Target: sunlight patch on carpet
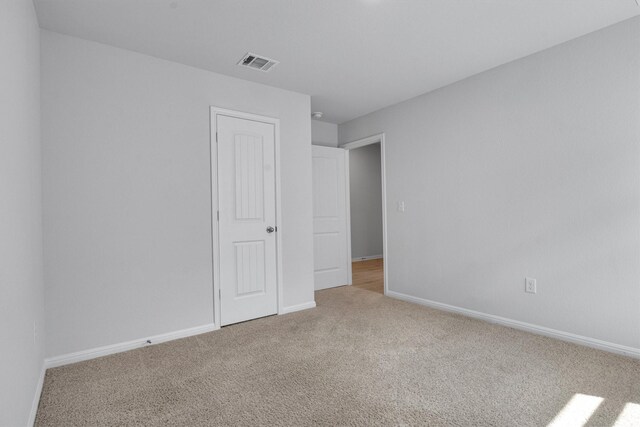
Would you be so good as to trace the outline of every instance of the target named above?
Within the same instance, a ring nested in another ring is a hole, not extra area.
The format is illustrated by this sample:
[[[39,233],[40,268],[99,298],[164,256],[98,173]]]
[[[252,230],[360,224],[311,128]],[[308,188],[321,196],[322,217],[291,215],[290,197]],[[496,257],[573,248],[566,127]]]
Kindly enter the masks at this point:
[[[581,427],[585,425],[600,405],[605,400],[601,397],[588,395],[577,393],[571,399],[548,426],[549,427]]]
[[[631,427],[640,425],[640,405],[638,404],[629,402],[625,406],[623,410],[619,416],[616,420],[614,427]]]

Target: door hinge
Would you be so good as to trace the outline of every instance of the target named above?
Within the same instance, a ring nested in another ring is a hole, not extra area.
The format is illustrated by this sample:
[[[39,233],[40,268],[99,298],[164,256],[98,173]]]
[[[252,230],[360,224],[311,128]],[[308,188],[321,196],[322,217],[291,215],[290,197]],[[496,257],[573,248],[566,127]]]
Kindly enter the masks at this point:
[[[218,132],[216,132],[215,138],[216,140],[216,144],[218,141]]]
[[[221,301],[221,289],[219,289],[219,298]]]
[[[217,212],[217,221],[219,221],[220,214],[219,213],[219,209]]]

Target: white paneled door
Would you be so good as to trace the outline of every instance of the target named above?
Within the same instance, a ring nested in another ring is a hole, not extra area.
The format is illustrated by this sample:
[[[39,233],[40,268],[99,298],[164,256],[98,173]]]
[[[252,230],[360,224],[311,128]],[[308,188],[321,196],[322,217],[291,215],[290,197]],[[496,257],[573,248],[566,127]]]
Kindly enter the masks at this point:
[[[219,233],[219,243],[220,313],[222,326],[240,322],[277,313],[276,220],[275,167],[275,130],[272,124],[226,116],[217,115],[217,126]]]
[[[316,290],[351,284],[350,269],[349,238],[347,231],[347,214],[348,210],[346,169],[347,151],[339,148],[312,146],[313,190],[314,249],[314,281]]]

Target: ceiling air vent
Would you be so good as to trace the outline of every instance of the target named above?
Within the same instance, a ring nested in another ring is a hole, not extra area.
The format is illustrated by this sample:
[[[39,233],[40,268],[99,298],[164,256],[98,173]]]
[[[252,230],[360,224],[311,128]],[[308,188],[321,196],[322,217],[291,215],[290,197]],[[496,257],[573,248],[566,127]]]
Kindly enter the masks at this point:
[[[269,71],[280,62],[278,61],[264,57],[251,53],[247,53],[238,63],[238,65],[265,72]]]

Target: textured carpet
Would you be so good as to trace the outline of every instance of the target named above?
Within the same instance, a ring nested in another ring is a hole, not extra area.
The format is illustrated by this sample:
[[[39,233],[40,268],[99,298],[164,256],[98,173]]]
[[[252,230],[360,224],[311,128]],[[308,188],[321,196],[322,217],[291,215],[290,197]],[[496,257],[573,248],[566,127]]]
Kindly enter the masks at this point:
[[[345,287],[316,292],[318,308],[280,316],[276,316],[227,327],[215,332],[48,370],[36,422],[37,426],[114,425],[288,425],[293,426],[322,425],[544,426],[551,422],[578,393],[604,399],[586,425],[611,426],[627,403],[640,403],[640,361],[631,359],[392,299],[370,291]]]

